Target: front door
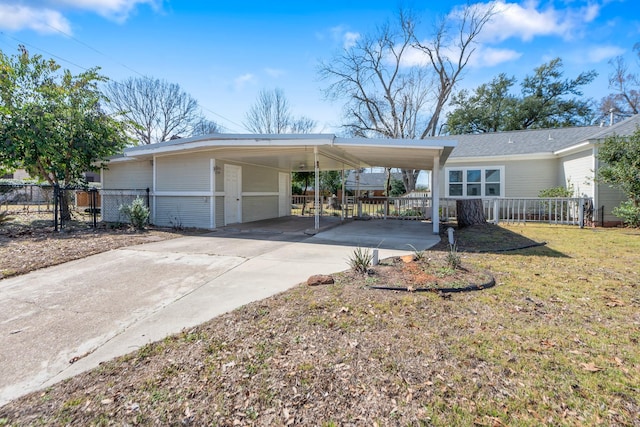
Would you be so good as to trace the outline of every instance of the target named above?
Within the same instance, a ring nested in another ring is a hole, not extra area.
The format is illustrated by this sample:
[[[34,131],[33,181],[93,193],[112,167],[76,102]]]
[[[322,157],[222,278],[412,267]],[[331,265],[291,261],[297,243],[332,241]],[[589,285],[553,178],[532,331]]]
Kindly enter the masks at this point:
[[[239,166],[226,164],[224,167],[224,190],[225,194],[224,198],[225,216],[225,225],[238,223],[241,222],[241,167]]]
[[[290,174],[286,173],[279,172],[279,189],[278,193],[279,211],[279,217],[291,215],[290,179]]]

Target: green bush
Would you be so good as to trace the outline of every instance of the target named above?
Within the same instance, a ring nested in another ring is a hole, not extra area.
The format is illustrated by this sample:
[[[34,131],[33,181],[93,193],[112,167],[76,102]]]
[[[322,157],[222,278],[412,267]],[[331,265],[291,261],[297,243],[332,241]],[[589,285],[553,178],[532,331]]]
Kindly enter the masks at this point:
[[[612,212],[616,216],[622,218],[624,223],[629,226],[636,228],[640,227],[640,207],[635,205],[632,200],[627,200],[629,201],[622,202],[619,206],[614,208]]]
[[[150,215],[150,211],[146,206],[143,200],[138,196],[130,205],[121,205],[119,210],[129,221],[135,229],[141,230],[145,228],[148,223]]]
[[[574,193],[574,189],[572,185],[567,188],[560,186],[552,188],[545,189],[540,191],[538,197],[543,198],[556,198],[554,197],[566,198],[573,197]]]
[[[367,249],[363,249],[359,247],[354,251],[353,256],[348,260],[351,268],[356,272],[362,274],[366,274],[371,266],[373,260],[373,256],[371,252]]]

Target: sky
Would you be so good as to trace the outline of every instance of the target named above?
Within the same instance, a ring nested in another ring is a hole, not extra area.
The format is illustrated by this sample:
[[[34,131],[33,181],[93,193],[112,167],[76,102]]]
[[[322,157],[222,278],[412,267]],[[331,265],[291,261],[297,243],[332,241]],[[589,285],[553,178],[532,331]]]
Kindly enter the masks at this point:
[[[377,28],[396,19],[400,7],[412,7],[420,19],[418,33],[426,39],[436,19],[447,15],[467,1],[425,0],[402,4],[392,0],[313,0],[299,1],[199,0],[195,1],[149,0],[0,0],[0,50],[9,55],[17,53],[18,44],[24,44],[30,52],[54,59],[63,67],[75,73],[97,66],[102,74],[117,82],[132,77],[148,76],[177,84],[198,101],[205,115],[231,133],[249,133],[244,125],[247,113],[262,90],[282,89],[294,115],[311,118],[317,122],[316,132],[340,133],[342,101],[327,101],[322,90],[329,84],[318,77],[319,63],[329,61],[360,38],[374,34]],[[621,55],[640,72],[640,67],[632,47],[640,41],[640,5],[637,0],[587,0],[525,1],[497,0],[494,5],[499,12],[484,29],[458,89],[472,89],[503,72],[520,80],[536,67],[556,57],[563,59],[565,78],[574,78],[581,72],[595,70],[599,75],[584,91],[584,96],[598,100],[610,93],[607,77],[611,70],[610,59]]]

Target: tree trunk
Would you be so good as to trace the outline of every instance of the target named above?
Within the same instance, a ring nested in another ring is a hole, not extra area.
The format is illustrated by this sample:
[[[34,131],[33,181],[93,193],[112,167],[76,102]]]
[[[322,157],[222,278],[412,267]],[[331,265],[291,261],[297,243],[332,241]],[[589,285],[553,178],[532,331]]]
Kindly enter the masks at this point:
[[[473,225],[483,224],[487,223],[484,214],[483,204],[481,199],[462,199],[456,201],[457,219],[458,227],[461,228]]]

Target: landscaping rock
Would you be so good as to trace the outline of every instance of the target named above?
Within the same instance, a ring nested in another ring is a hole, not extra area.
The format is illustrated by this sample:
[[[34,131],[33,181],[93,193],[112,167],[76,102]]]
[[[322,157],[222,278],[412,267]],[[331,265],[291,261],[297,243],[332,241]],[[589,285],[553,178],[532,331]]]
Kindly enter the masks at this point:
[[[332,276],[330,275],[315,275],[308,278],[307,283],[308,286],[317,286],[322,285],[333,284],[334,280]]]

